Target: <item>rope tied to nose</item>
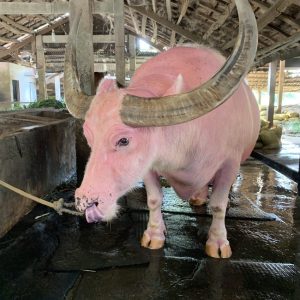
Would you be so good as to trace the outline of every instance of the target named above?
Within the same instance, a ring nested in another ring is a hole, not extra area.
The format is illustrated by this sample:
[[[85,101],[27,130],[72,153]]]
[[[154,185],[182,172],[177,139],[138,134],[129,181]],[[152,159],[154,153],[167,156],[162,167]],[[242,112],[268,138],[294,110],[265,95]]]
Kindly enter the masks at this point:
[[[18,194],[22,196],[32,200],[36,202],[49,207],[53,209],[60,215],[64,213],[66,213],[77,216],[82,216],[85,214],[80,212],[79,212],[65,208],[68,207],[72,207],[75,205],[72,203],[64,203],[64,199],[62,198],[59,199],[53,202],[47,201],[43,199],[37,197],[28,193],[9,184],[1,180],[0,179],[0,184],[8,189],[13,191]]]

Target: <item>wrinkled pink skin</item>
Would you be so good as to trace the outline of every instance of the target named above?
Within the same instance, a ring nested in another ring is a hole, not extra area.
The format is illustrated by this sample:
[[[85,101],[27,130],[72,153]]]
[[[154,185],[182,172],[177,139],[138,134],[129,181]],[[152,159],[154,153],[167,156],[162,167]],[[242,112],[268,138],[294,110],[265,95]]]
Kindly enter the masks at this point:
[[[119,115],[122,99],[126,93],[134,95],[149,97],[167,95],[188,91],[212,77],[224,63],[224,58],[217,53],[204,47],[198,48],[178,47],[165,52],[148,61],[139,68],[126,89],[117,89],[113,81],[106,79],[101,82],[96,95],[87,113],[84,125],[84,133],[91,148],[91,154],[81,186],[76,191],[76,208],[83,212],[89,205],[87,218],[89,222],[108,221],[115,217],[118,210],[117,199],[135,186],[136,182],[143,178],[147,192],[147,200],[150,214],[148,226],[142,239],[142,245],[149,248],[159,248],[163,246],[165,238],[165,227],[161,212],[162,194],[158,178],[159,174],[164,176],[182,199],[197,198],[206,198],[209,183],[213,183],[213,191],[209,201],[213,216],[206,246],[207,254],[214,257],[229,257],[231,253],[224,221],[230,188],[236,177],[241,162],[249,156],[255,144],[259,130],[259,113],[255,98],[246,84],[242,83],[237,91],[221,106],[201,117],[186,123],[172,126],[149,128],[133,128],[123,124]],[[124,137],[130,140],[128,146],[118,146],[117,142]]]

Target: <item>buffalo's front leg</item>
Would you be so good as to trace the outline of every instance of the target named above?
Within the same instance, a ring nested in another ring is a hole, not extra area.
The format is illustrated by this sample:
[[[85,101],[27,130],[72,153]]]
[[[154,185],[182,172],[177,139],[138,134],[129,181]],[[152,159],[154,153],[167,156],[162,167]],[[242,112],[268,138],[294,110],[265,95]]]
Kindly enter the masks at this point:
[[[209,204],[212,212],[213,218],[211,226],[209,230],[208,237],[205,248],[207,255],[217,258],[229,258],[232,254],[231,248],[228,240],[227,239],[227,231],[225,225],[225,218],[226,210],[228,202],[228,197],[231,186],[236,177],[240,165],[235,162],[229,161],[224,164],[224,165],[220,171],[216,174],[213,186],[213,192],[210,199]]]
[[[163,247],[165,239],[165,234],[166,228],[162,217],[161,208],[163,196],[159,180],[157,174],[153,172],[150,172],[145,176],[144,181],[147,193],[147,202],[149,210],[149,219],[147,228],[144,233],[140,244],[144,247],[152,249],[158,249]]]

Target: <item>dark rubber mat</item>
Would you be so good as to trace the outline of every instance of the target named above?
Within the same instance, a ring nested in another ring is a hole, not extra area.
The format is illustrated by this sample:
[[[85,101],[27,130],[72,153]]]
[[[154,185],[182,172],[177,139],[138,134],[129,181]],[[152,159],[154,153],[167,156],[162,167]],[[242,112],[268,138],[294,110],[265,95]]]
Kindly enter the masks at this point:
[[[271,213],[267,213],[262,210],[250,200],[246,197],[242,195],[238,195],[234,193],[230,193],[230,203],[226,215],[227,218],[242,219],[260,220],[265,221],[269,221],[280,220],[275,214]],[[163,188],[163,192],[164,198],[162,207],[162,211],[165,213],[182,214],[196,216],[211,216],[211,212],[207,204],[200,207],[191,206],[188,201],[183,201],[178,197],[173,189],[168,187],[169,188]],[[140,187],[131,192],[125,196],[128,207],[133,210],[138,211],[143,211],[147,210],[146,196],[146,192],[144,188]]]
[[[78,218],[70,217],[63,225],[59,233],[59,237],[60,243],[48,267],[48,270],[55,271],[95,271],[115,267],[130,266],[134,265],[147,264],[149,260],[146,250],[140,247],[139,239],[136,235],[136,230],[131,218],[127,213],[121,213],[121,215],[111,223],[87,224],[84,218]],[[145,226],[144,221],[140,226]]]
[[[226,300],[239,299],[293,299],[296,291],[296,280],[299,272],[293,264],[281,264],[250,262],[245,262],[224,260],[206,259],[200,261],[188,258],[164,257],[160,258],[153,256],[148,267],[144,268],[136,268],[125,270],[111,270],[94,274],[84,274],[80,283],[76,288],[76,299],[103,299],[222,299]],[[118,281],[118,287],[113,286]]]

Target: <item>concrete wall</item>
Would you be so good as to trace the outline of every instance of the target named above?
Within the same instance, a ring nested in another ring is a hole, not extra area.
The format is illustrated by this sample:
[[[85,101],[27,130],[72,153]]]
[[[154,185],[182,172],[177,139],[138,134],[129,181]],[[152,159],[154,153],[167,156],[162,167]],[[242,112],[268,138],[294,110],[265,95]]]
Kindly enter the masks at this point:
[[[41,196],[48,193],[57,186],[66,181],[76,172],[75,132],[73,118],[68,117],[55,123],[31,129],[24,130],[24,124],[21,124],[14,134],[10,133],[5,136],[5,131],[0,139],[0,179],[10,184],[34,195]],[[0,238],[10,229],[31,209],[33,205],[32,201],[22,197],[15,193],[0,186]],[[57,118],[57,114],[52,113],[48,113],[47,119],[53,117]],[[3,118],[3,114],[0,114],[0,118]],[[20,132],[23,127],[24,132]]]

